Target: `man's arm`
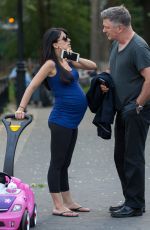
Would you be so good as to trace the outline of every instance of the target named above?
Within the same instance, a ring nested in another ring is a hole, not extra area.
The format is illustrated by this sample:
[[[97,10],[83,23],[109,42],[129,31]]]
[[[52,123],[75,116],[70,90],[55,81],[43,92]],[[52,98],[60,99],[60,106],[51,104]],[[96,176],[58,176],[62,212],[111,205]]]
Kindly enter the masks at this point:
[[[136,100],[136,101],[138,105],[142,105],[143,107],[144,103],[145,105],[147,101],[150,100],[150,67],[146,68],[145,68],[140,72],[142,76],[143,76],[145,81],[144,81],[142,89],[140,94]]]

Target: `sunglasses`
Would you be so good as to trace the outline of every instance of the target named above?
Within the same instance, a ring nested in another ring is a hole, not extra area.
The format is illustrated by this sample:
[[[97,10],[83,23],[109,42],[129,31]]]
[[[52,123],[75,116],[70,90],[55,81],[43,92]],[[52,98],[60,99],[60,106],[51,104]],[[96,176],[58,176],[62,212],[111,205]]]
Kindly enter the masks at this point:
[[[65,36],[60,39],[57,40],[59,41],[63,40],[63,41],[67,42],[69,38],[67,34],[66,36]]]

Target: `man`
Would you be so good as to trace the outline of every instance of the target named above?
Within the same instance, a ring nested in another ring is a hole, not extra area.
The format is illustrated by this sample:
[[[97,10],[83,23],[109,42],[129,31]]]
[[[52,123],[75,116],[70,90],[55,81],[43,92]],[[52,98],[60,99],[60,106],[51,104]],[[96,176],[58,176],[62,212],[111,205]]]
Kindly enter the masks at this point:
[[[9,79],[12,80],[16,81],[15,82],[15,86],[16,84],[17,73],[17,69],[15,66],[11,71],[9,75]],[[30,83],[31,81],[31,77],[30,74],[28,70],[26,70],[25,75],[25,84],[26,88]]]
[[[129,12],[123,5],[109,8],[101,12],[101,17],[103,21],[103,31],[107,36],[109,40],[113,40],[109,63],[110,73],[114,82],[116,101],[116,108],[117,112],[115,124],[115,140],[114,157],[117,170],[121,183],[125,201],[121,206],[110,207],[111,217],[124,217],[141,216],[145,210],[145,158],[144,156],[145,144],[148,132],[150,121],[150,49],[146,42],[138,35],[133,30],[131,24],[131,16]],[[101,84],[101,90],[106,93],[109,89],[105,86]]]

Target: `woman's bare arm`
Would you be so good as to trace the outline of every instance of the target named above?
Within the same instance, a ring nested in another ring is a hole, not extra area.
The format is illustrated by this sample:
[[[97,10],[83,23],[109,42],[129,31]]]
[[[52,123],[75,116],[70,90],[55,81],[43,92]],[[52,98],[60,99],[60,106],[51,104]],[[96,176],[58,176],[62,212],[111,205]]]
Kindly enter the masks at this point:
[[[19,116],[20,112],[24,112],[25,108],[26,108],[29,101],[31,97],[34,92],[41,84],[44,80],[50,73],[53,68],[54,68],[55,64],[53,61],[50,60],[48,61],[43,65],[35,76],[32,80],[31,82],[25,91],[25,92],[20,103],[20,105],[17,110],[16,113],[16,118],[21,119],[24,117],[24,114],[20,115]]]
[[[73,66],[78,69],[91,70],[96,70],[97,68],[97,67],[96,63],[90,60],[82,58],[79,58],[79,62],[72,61]]]

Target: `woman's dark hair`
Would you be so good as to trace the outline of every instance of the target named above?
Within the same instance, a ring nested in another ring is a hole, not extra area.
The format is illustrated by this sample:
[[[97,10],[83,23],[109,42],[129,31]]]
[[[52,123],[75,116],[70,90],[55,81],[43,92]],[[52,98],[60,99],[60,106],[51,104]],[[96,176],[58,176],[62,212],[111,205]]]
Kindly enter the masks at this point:
[[[52,29],[48,29],[44,35],[43,40],[43,53],[42,64],[43,64],[48,60],[50,59],[54,61],[59,68],[60,70],[60,78],[63,83],[68,84],[72,82],[73,81],[73,77],[71,73],[62,67],[58,60],[54,50],[53,43],[57,42],[60,36],[62,31],[67,35],[68,35],[67,31],[63,28],[50,28]]]

